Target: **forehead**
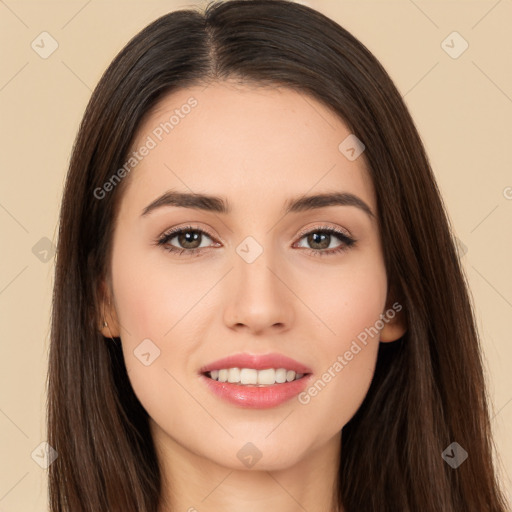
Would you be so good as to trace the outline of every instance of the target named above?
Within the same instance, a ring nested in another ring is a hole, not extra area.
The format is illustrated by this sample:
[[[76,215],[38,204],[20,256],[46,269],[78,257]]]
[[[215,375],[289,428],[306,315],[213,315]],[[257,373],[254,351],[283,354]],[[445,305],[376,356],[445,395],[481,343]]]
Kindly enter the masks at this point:
[[[209,194],[227,197],[234,213],[243,207],[265,204],[269,209],[274,201],[279,208],[286,199],[299,194],[316,193],[335,190],[355,193],[374,208],[375,200],[372,183],[365,164],[364,155],[351,162],[338,147],[350,134],[350,130],[342,120],[324,105],[306,94],[289,88],[241,84],[230,82],[216,82],[206,86],[195,86],[179,90],[165,96],[147,116],[139,128],[132,146],[132,151],[139,151],[139,160],[130,173],[121,208],[132,210],[132,215],[138,215],[146,205],[167,190]],[[150,148],[140,157],[142,147]]]

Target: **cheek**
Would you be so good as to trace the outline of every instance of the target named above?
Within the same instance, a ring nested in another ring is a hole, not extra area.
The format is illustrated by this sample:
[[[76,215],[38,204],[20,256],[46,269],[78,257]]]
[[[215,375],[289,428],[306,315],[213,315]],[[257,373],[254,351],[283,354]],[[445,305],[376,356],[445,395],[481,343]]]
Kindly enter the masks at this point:
[[[380,309],[361,301],[362,310],[339,313],[337,323],[333,324],[337,335],[331,343],[322,343],[318,348],[318,353],[321,353],[321,362],[317,367],[318,371],[305,391],[298,396],[299,402],[304,408],[305,420],[314,424],[309,427],[314,431],[322,432],[322,439],[327,439],[341,430],[359,409],[368,391],[374,374],[379,345],[378,330],[372,331],[375,322],[379,317]]]
[[[198,279],[197,275],[167,260],[164,249],[151,247],[145,248],[129,248],[123,237],[119,237],[113,257],[113,284],[116,297],[117,310],[124,342],[139,343],[146,338],[154,339],[157,343],[166,342],[171,338],[173,330],[199,300],[205,292],[204,279]]]
[[[366,346],[354,340],[337,353],[333,355],[329,362],[299,397],[299,403],[305,408],[303,413],[306,422],[313,423],[309,426],[312,431],[322,432],[321,440],[327,439],[339,432],[350,420],[360,407],[368,391],[373,377],[377,355],[378,346],[376,343]]]
[[[375,325],[384,311],[386,298],[386,283],[385,276],[380,276],[376,274],[368,274],[360,278],[356,277],[349,281],[345,281],[338,303],[337,314],[334,318],[334,329],[341,340],[348,341],[356,338],[362,342],[377,342],[379,338],[379,332]]]
[[[129,250],[120,238],[113,255],[112,276],[118,320],[120,324],[123,354],[127,372],[135,394],[151,416],[161,414],[162,410],[170,410],[187,398],[179,384],[183,379],[191,353],[197,343],[194,339],[194,326],[190,323],[196,317],[187,312],[196,312],[193,308],[205,293],[206,289],[203,279],[197,279],[189,272],[185,272],[167,263],[164,257],[155,262],[145,251]]]
[[[379,345],[379,319],[385,308],[387,285],[385,270],[380,260],[373,260],[366,265],[354,266],[340,269],[339,278],[332,280],[332,274],[324,279],[317,275],[315,293],[309,295],[310,303],[322,321],[322,330],[327,333],[323,336],[317,336],[318,372],[311,384],[298,399],[319,429],[328,425],[327,436],[339,431],[353,416],[365,398],[373,377]]]
[[[387,280],[384,266],[379,258],[373,257],[358,261],[356,265],[342,265],[334,273],[331,268],[327,271],[311,273],[309,278],[295,281],[303,283],[303,287],[298,291],[298,295],[305,298],[305,301],[314,313],[311,319],[319,321],[319,334],[317,338],[322,344],[322,350],[326,355],[330,355],[341,350],[350,345],[350,341],[358,336],[364,340],[366,332],[367,341],[379,340],[378,331],[370,329],[380,319],[380,315],[384,312],[387,293]]]

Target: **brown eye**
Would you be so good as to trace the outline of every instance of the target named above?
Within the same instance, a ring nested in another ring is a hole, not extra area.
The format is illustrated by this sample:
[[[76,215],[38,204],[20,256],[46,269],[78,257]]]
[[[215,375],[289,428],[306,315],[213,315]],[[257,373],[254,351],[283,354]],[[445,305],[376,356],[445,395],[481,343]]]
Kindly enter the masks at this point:
[[[186,226],[181,228],[174,229],[162,235],[157,241],[157,245],[162,246],[170,252],[175,253],[191,255],[199,252],[208,247],[208,244],[204,245],[201,245],[205,238],[211,240],[212,238],[208,233],[201,229]]]
[[[316,232],[311,234],[307,235],[307,240],[312,248],[319,249],[325,249],[329,248],[330,243],[332,235],[327,233]]]
[[[174,236],[171,240],[176,238],[181,247],[189,249],[194,249],[199,247],[202,235],[199,231],[183,231],[178,234]]]
[[[330,227],[321,227],[303,234],[302,233],[301,240],[306,238],[306,244],[309,246],[304,248],[314,255],[332,255],[347,250],[355,244],[356,240],[350,237],[341,231]],[[334,237],[336,238],[341,242],[338,246],[328,249]]]

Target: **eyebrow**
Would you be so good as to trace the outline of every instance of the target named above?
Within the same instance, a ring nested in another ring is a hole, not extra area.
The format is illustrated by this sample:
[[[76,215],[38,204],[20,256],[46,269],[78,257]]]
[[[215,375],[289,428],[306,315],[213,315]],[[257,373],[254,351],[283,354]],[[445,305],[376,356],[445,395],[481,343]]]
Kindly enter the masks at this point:
[[[196,193],[186,193],[169,190],[156,199],[143,209],[141,216],[147,216],[153,211],[161,207],[170,206],[195,209],[222,214],[230,214],[231,208],[226,198],[218,196]],[[372,220],[376,217],[369,206],[360,198],[352,193],[342,192],[332,192],[306,196],[301,196],[287,200],[284,207],[284,214],[293,213],[333,206],[351,206],[356,207],[365,212]]]

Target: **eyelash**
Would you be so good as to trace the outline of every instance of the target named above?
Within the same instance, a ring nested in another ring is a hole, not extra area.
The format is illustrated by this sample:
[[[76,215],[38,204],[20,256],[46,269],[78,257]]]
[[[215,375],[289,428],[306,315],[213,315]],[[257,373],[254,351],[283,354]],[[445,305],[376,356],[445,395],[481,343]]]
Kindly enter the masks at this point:
[[[318,233],[335,235],[343,244],[334,249],[326,250],[304,249],[314,256],[322,256],[338,254],[348,250],[356,244],[357,240],[348,236],[340,230],[327,226],[321,226],[314,229],[304,232],[299,235],[299,240],[312,233]],[[205,230],[188,226],[172,229],[165,233],[154,242],[158,246],[162,246],[167,251],[175,254],[179,256],[186,252],[188,256],[199,256],[202,250],[207,248],[183,249],[177,248],[171,245],[167,245],[170,240],[183,233],[190,232],[198,232],[206,235],[214,241],[214,237]]]

